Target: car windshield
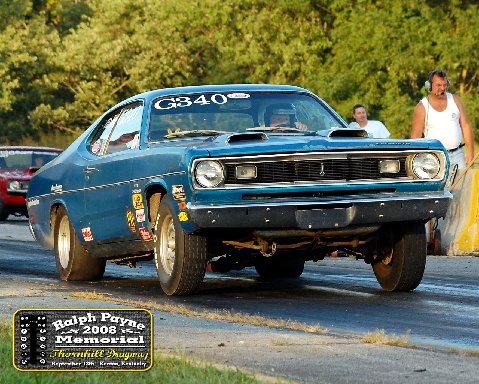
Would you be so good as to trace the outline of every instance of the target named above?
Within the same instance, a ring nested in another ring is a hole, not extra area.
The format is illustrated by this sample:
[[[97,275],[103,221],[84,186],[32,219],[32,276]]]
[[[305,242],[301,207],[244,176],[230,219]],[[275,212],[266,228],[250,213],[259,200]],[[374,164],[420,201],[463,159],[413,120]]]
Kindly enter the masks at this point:
[[[346,127],[342,121],[317,99],[307,94],[299,93],[269,92],[219,92],[211,93],[180,95],[157,98],[152,105],[150,124],[149,140],[154,141],[174,139],[192,136],[259,131],[265,131],[282,134],[292,134]]]
[[[0,169],[6,169],[10,170],[17,169],[24,169],[32,167],[39,168],[47,163],[52,160],[60,154],[57,152],[42,151],[22,150],[0,150]]]

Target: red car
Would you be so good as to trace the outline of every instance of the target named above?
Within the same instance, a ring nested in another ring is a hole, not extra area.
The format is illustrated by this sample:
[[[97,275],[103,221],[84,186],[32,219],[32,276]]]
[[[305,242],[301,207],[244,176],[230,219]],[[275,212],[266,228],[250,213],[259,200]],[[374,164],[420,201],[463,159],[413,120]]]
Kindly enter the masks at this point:
[[[27,193],[29,182],[32,176],[38,169],[52,160],[62,152],[63,149],[43,147],[13,146],[0,146],[0,221],[6,220],[10,214],[21,215],[27,215],[26,202],[25,197]]]

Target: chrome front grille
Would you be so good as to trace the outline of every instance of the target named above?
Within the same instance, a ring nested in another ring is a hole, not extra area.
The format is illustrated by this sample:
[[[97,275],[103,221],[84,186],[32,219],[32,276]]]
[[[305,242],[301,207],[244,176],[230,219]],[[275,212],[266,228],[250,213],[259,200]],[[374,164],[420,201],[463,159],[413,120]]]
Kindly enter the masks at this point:
[[[302,160],[296,159],[276,161],[229,163],[224,164],[226,173],[225,185],[236,184],[261,184],[284,183],[319,182],[327,182],[361,180],[377,180],[385,178],[394,179],[406,178],[406,156],[396,158],[400,164],[400,169],[398,173],[390,174],[380,173],[379,166],[381,160],[390,160],[391,157],[366,158],[362,157],[351,158],[307,159]],[[238,164],[255,166],[257,170],[257,177],[254,179],[240,179],[236,178],[236,167]]]

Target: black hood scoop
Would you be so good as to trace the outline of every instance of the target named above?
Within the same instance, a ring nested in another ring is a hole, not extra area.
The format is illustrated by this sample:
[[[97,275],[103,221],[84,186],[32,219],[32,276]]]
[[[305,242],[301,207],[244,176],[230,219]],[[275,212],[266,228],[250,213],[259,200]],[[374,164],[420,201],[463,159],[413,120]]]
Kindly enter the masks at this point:
[[[243,142],[260,141],[268,140],[268,136],[264,133],[237,133],[239,134],[234,134],[228,137],[226,141],[226,142],[230,144],[239,142]]]
[[[358,137],[365,138],[369,137],[367,131],[363,129],[341,128],[334,128],[329,130],[317,131],[317,134],[320,136],[335,138],[333,137],[350,138],[356,138]]]

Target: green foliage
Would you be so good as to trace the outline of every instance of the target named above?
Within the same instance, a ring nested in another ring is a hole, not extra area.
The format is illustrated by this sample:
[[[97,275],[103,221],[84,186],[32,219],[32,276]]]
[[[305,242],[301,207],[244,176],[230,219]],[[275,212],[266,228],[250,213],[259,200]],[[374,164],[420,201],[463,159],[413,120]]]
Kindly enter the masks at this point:
[[[26,23],[18,21],[6,27],[1,36],[0,43],[0,137],[8,141],[15,142],[25,136],[36,134],[36,130],[29,121],[29,114],[37,105],[40,101],[45,100],[49,102],[55,102],[45,93],[41,78],[48,72],[50,67],[49,60],[50,50],[58,41],[55,35],[50,33],[45,25],[36,19]]]
[[[408,137],[411,127],[411,117],[415,106],[424,95],[423,85],[429,71],[436,68],[446,69],[454,86],[452,91],[462,96],[474,127],[479,125],[479,113],[475,112],[478,67],[477,57],[474,53],[477,49],[479,30],[474,28],[479,21],[477,6],[473,2],[461,1],[419,2],[411,0],[398,0],[393,2],[358,0],[353,7],[346,6],[338,11],[332,34],[334,45],[332,53],[328,59],[326,73],[319,92],[336,107],[341,114],[351,120],[351,106],[360,101],[368,107],[370,117],[383,120],[395,137]],[[476,93],[473,97],[470,93]]]
[[[413,109],[424,93],[423,85],[429,71],[435,68],[446,69],[453,85],[452,91],[462,97],[474,127],[479,126],[479,113],[475,107],[479,102],[478,76],[479,13],[476,0],[427,1],[399,0],[392,2],[377,0],[195,0],[136,1],[132,0],[0,0],[0,141],[18,143],[60,134],[72,139],[77,136],[108,108],[117,102],[136,93],[156,88],[212,83],[288,83],[310,88],[331,104],[350,122],[352,105],[359,102],[367,106],[370,117],[382,120],[395,137],[409,137]]]
[[[3,31],[12,21],[21,20],[27,18],[31,14],[32,10],[32,2],[28,0],[0,0],[0,31]]]

